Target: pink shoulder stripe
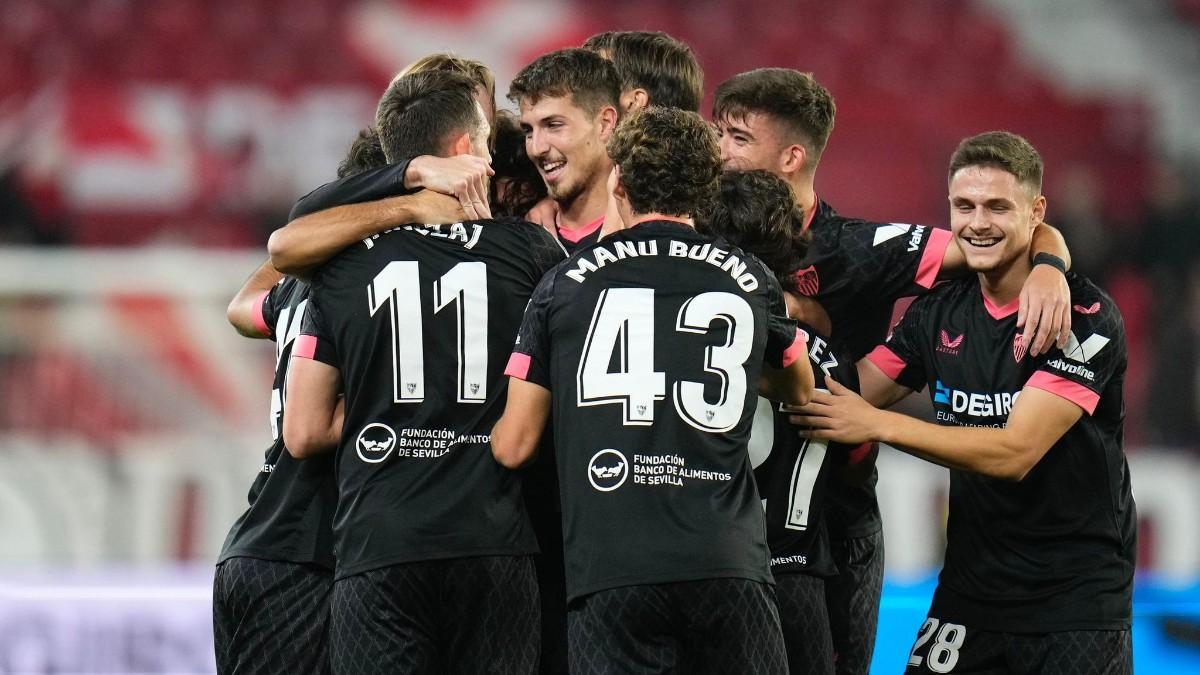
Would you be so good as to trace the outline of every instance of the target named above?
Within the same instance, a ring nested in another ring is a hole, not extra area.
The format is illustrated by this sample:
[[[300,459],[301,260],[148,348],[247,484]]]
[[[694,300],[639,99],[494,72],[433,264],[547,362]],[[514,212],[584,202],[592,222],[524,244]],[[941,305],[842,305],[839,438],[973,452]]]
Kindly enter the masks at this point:
[[[886,376],[895,381],[903,371],[907,364],[889,348],[885,345],[879,345],[873,351],[868,354],[866,358],[880,369]]]
[[[945,252],[952,240],[952,233],[948,230],[930,227],[929,240],[923,252],[915,279],[915,283],[925,288],[932,288],[937,279],[938,273],[941,267]]]
[[[797,328],[795,336],[792,343],[785,349],[782,355],[782,367],[785,368],[789,366],[806,353],[809,336],[803,329]]]
[[[1036,371],[1027,382],[1025,386],[1036,388],[1055,394],[1076,404],[1089,415],[1093,414],[1100,398],[1099,394],[1082,385],[1057,375],[1044,371]]]
[[[252,316],[254,328],[262,335],[267,336],[272,335],[272,329],[266,322],[263,312],[263,307],[270,291],[265,291],[258,296],[253,306]]]
[[[296,338],[292,348],[292,356],[302,358],[313,359],[317,350],[318,338],[311,335],[301,335]]]
[[[531,364],[531,355],[516,352],[512,352],[504,372],[505,375],[523,380],[527,380],[529,371]]]

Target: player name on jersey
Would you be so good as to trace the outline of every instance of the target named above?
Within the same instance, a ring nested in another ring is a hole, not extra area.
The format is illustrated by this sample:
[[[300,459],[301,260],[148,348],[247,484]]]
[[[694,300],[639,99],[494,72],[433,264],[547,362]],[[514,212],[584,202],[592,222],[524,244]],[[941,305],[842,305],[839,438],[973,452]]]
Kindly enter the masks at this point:
[[[756,290],[759,284],[758,280],[749,270],[747,261],[738,255],[709,243],[693,244],[670,239],[665,245],[666,256],[702,261],[728,272],[742,290],[749,292]],[[596,271],[611,263],[631,258],[659,255],[658,240],[636,242],[622,241],[612,242],[611,248],[606,246],[598,246],[589,251],[584,251],[571,260],[565,275],[578,283],[584,283],[587,273]]]

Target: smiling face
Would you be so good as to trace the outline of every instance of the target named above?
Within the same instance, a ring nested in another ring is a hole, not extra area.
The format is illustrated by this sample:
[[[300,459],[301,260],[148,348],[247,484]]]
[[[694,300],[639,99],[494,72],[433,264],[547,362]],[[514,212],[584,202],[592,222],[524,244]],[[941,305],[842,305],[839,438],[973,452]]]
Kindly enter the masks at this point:
[[[611,120],[615,120],[615,109],[606,106],[593,115],[575,104],[571,95],[556,97],[542,97],[532,104],[522,99],[520,106],[520,122],[526,137],[527,153],[545,182],[549,195],[562,206],[568,206],[578,197],[600,181],[606,181],[610,166],[605,147],[612,130]]]
[[[764,170],[786,178],[783,173],[784,150],[786,146],[781,140],[778,125],[766,114],[751,112],[737,118],[726,116],[716,121],[715,126],[718,136],[722,162],[724,170]]]
[[[1046,200],[1033,186],[1021,183],[1012,173],[993,166],[972,165],[961,168],[952,175],[949,184],[950,217],[952,233],[965,256],[969,270],[985,273],[1002,272],[1012,267],[1014,261],[1027,260],[1033,229],[1045,216]]]

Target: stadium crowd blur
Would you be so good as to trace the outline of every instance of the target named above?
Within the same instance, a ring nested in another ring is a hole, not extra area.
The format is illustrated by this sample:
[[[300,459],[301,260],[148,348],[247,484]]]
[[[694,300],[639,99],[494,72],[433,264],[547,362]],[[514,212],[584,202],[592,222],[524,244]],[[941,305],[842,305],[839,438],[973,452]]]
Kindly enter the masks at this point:
[[[707,90],[733,73],[767,64],[811,70],[836,96],[839,117],[817,190],[841,209],[877,219],[945,224],[944,159],[962,136],[1000,126],[1027,135],[1046,155],[1049,220],[1065,233],[1077,268],[1111,292],[1125,315],[1129,340],[1127,446],[1200,447],[1200,190],[1196,158],[1164,157],[1153,139],[1146,105],[1125,91],[1101,98],[1073,96],[1018,53],[1006,26],[975,4],[941,0],[895,3],[879,0],[774,2],[607,2],[600,11],[581,1],[548,34],[517,25],[492,31],[484,6],[518,4],[475,0],[367,3],[350,0],[84,0],[6,0],[0,4],[0,245],[54,247],[137,246],[168,243],[214,248],[262,248],[268,233],[283,223],[293,200],[333,175],[336,158],[370,116],[375,98],[395,69],[420,54],[380,50],[363,25],[390,17],[404,42],[405,18],[491,31],[485,50],[476,54],[467,28],[445,33],[464,57],[508,59],[495,67],[504,78],[528,55],[575,43],[598,29],[628,28],[665,30],[692,44],[705,67]],[[302,137],[316,124],[328,149],[321,164],[295,171],[296,156],[279,161],[280,140],[265,141],[256,125],[231,123],[230,116],[282,114],[281,125],[296,120],[286,112],[304,104],[309,110],[291,133]],[[304,94],[348,91],[360,105],[319,105]],[[1200,2],[1170,0],[1180,19],[1200,27]],[[239,97],[274,101],[247,113],[224,109]],[[106,194],[105,173],[133,177],[132,184]],[[171,118],[162,109],[181,103],[181,113]],[[139,189],[138,177],[156,176]]]

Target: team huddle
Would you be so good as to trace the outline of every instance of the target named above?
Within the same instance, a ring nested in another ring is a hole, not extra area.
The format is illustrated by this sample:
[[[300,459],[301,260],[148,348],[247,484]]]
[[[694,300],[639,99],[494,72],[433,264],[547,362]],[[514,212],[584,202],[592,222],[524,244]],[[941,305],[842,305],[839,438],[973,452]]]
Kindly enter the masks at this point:
[[[875,494],[879,442],[950,469],[946,557],[931,607],[907,659],[909,673],[1129,673],[1132,668],[1130,629],[1136,516],[1122,443],[1125,336],[1120,314],[1105,292],[1072,271],[1064,239],[1045,220],[1041,157],[1024,138],[992,131],[963,140],[948,162],[950,229],[842,217],[815,193],[815,174],[834,125],[834,98],[809,74],[777,67],[740,73],[716,87],[710,123],[698,114],[704,79],[690,47],[662,33],[614,32],[538,58],[516,74],[508,95],[518,112],[496,110],[494,80],[486,65],[442,53],[425,57],[398,74],[338,169],[338,179],[303,197],[269,243],[270,257],[230,303],[229,319],[242,334],[277,342],[271,416],[274,441],[219,558],[213,591],[217,660],[220,673],[867,673],[873,650],[883,576],[882,520]],[[885,410],[928,387],[936,424]],[[888,334],[894,303],[919,296]]]

